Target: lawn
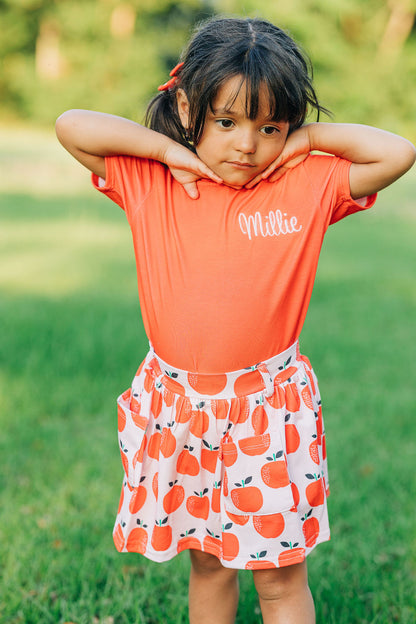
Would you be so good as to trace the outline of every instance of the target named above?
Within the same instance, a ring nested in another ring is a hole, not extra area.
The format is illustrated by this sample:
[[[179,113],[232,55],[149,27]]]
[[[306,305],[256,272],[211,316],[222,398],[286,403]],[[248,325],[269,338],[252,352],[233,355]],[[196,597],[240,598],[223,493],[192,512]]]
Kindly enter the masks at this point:
[[[127,386],[147,348],[137,299],[133,254],[128,228],[121,210],[88,188],[49,142],[42,163],[19,184],[19,153],[12,154],[10,174],[0,185],[0,418],[1,429],[0,516],[1,562],[0,621],[10,624],[136,624],[186,623],[188,556],[185,552],[163,566],[150,562],[137,555],[118,555],[113,546],[111,533],[122,476],[116,438],[115,397]],[[301,344],[317,370],[324,400],[331,487],[329,506],[332,523],[332,541],[317,548],[309,559],[310,585],[315,597],[318,624],[412,624],[416,621],[415,436],[415,404],[416,220],[416,173],[411,174],[381,195],[376,209],[331,227],[323,251],[312,301]],[[241,597],[238,624],[261,623],[250,572],[241,572]],[[38,180],[54,169],[53,184],[43,185]],[[34,156],[24,145],[27,162]],[[0,164],[5,154],[0,137]]]

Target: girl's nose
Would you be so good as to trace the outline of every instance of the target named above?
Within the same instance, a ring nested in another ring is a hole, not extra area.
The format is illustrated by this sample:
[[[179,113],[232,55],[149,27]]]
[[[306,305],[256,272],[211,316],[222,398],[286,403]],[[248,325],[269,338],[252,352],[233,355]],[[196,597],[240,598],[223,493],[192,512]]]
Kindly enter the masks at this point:
[[[239,134],[237,138],[236,146],[237,150],[247,154],[256,152],[256,144],[255,133],[250,130],[242,130]]]

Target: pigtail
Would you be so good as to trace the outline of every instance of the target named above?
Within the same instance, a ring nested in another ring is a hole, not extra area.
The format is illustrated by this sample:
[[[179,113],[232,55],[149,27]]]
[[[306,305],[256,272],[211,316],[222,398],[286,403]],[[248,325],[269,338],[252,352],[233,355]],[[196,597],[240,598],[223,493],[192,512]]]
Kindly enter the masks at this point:
[[[165,135],[182,145],[190,149],[193,149],[187,139],[186,134],[179,117],[176,100],[176,88],[170,88],[159,93],[152,99],[147,108],[145,116],[145,125],[149,128]]]

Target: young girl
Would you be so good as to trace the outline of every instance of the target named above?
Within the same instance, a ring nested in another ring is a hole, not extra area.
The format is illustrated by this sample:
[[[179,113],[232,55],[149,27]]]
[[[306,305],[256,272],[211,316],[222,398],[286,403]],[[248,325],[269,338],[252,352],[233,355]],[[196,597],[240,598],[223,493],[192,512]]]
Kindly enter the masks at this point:
[[[299,353],[298,340],[309,303],[322,241],[328,226],[353,213],[373,206],[376,192],[394,181],[413,165],[416,149],[403,138],[370,127],[342,124],[304,123],[309,106],[322,111],[311,82],[308,63],[296,44],[280,29],[261,19],[214,19],[201,26],[148,109],[148,128],[119,117],[81,110],[67,111],[57,121],[57,135],[67,150],[93,173],[93,184],[125,210],[133,235],[141,310],[151,348],[128,390],[118,398],[119,443],[125,475],[113,538],[119,551],[138,552],[155,561],[165,561],[187,548],[190,552],[189,614],[191,624],[234,623],[238,600],[237,569],[252,569],[265,624],[280,622],[302,624],[315,622],[314,608],[307,580],[305,556],[319,543],[329,539],[326,499],[328,492],[324,427],[317,381],[307,357]],[[316,149],[328,155],[310,155]]]

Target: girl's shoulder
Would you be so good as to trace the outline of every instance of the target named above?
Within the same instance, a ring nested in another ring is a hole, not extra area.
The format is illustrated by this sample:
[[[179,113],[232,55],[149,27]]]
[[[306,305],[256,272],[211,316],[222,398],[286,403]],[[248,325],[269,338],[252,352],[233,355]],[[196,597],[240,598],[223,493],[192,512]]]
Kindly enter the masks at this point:
[[[348,198],[350,194],[349,179],[349,171],[351,162],[337,156],[320,153],[311,153],[300,165],[293,170],[295,173],[298,168],[297,173],[299,177],[303,177],[305,182],[307,180],[310,186],[317,190],[320,189],[331,188],[334,193]],[[302,181],[294,176],[292,183],[300,185]]]
[[[128,212],[130,204],[136,205],[154,189],[158,189],[159,192],[171,182],[172,177],[168,168],[158,161],[150,159],[126,155],[105,156],[105,166],[106,172],[105,181],[92,174],[92,182],[95,188],[106,195],[121,207]]]

